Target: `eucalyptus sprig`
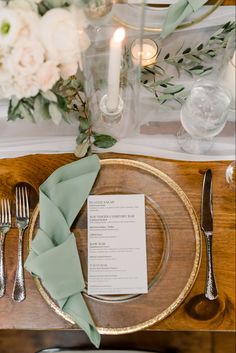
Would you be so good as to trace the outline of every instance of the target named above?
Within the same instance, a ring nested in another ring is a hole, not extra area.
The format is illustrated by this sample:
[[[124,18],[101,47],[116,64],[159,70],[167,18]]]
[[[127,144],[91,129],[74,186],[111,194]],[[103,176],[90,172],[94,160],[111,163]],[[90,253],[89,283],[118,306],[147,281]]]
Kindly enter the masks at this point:
[[[36,97],[26,98],[19,100],[14,96],[10,101],[8,112],[8,120],[25,119],[35,122],[41,119],[51,119],[57,126],[63,120],[69,123],[73,120],[78,120],[79,124],[78,135],[76,140],[77,144],[75,155],[80,158],[91,152],[92,145],[101,148],[110,148],[117,142],[114,138],[108,135],[96,133],[93,129],[92,120],[88,112],[88,108],[85,97],[83,84],[81,80],[74,76],[73,76],[66,80],[59,80],[53,88],[52,90],[45,92],[40,92]]]
[[[219,29],[214,33],[211,36],[206,42],[199,43],[190,47],[184,48],[180,47],[177,52],[173,55],[167,53],[164,58],[164,62],[168,64],[173,65],[176,69],[179,76],[181,70],[183,70],[192,76],[202,76],[211,72],[214,66],[209,65],[213,58],[217,56],[226,46],[230,35],[231,35],[232,31],[235,31],[235,22],[227,22],[224,26]]]
[[[166,75],[166,68],[163,66],[167,64],[174,66],[176,69],[179,77],[182,71],[186,72],[192,76],[201,76],[209,74],[213,70],[212,61],[216,56],[220,54],[226,47],[230,37],[234,34],[236,26],[236,21],[232,22],[228,22],[211,35],[209,39],[205,42],[195,44],[191,47],[184,48],[183,45],[174,54],[166,53],[162,61],[158,60],[156,64],[143,68],[141,78],[141,82],[146,89],[153,93],[158,102],[162,104],[175,101],[182,105],[186,98],[188,93],[187,89],[183,85],[175,83],[176,77]]]
[[[154,74],[154,79],[151,83],[148,79],[144,79],[143,83],[144,87],[148,89],[151,93],[153,93],[160,104],[163,104],[168,101],[173,100],[177,102],[182,105],[187,96],[187,92],[184,86],[180,84],[175,84],[171,82],[174,78],[173,76],[157,80],[154,71],[153,76]]]
[[[90,117],[85,112],[85,116],[80,116],[79,119],[80,124],[79,125],[79,133],[77,139],[76,138],[77,145],[76,149],[75,154],[78,158],[83,158],[86,154],[90,155],[92,146],[93,145],[100,148],[109,148],[113,146],[117,141],[112,137],[108,135],[96,133],[93,129]]]
[[[44,119],[44,120],[51,119],[56,125],[60,124],[62,120],[69,122],[75,117],[72,107],[73,105],[75,106],[75,102],[80,102],[76,106],[78,112],[84,110],[83,101],[81,97],[83,88],[81,82],[73,76],[67,80],[60,80],[54,85],[53,89],[46,92],[41,91],[34,97],[19,99],[14,96],[11,98],[8,110],[8,120],[16,120],[17,118],[29,120],[33,122]]]

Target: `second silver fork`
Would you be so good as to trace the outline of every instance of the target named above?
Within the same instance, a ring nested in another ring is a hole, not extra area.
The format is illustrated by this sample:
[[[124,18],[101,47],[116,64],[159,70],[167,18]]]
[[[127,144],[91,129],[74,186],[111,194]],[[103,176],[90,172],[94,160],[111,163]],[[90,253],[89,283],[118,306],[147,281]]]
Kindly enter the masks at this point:
[[[27,187],[23,186],[16,188],[16,224],[19,231],[18,250],[18,261],[13,290],[12,297],[14,301],[20,302],[24,300],[26,296],[25,291],[24,269],[23,266],[23,242],[24,232],[27,227],[29,223],[29,200],[28,196]]]
[[[4,263],[4,248],[5,236],[10,229],[11,225],[11,218],[10,203],[8,199],[2,199],[0,203],[0,297],[1,297],[5,294],[6,284],[5,272]]]

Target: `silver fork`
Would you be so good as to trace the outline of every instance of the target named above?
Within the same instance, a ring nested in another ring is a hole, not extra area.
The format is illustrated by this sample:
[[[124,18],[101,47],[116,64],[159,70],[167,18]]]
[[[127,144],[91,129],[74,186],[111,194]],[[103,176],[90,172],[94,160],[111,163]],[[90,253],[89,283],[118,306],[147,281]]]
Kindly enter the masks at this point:
[[[10,203],[8,199],[2,199],[0,203],[0,298],[1,296],[2,298],[5,293],[6,284],[5,283],[5,277],[4,258],[4,245],[5,237],[6,233],[10,230],[11,224],[11,218]]]
[[[13,290],[12,297],[14,301],[20,302],[24,300],[26,295],[25,292],[24,270],[23,267],[23,238],[25,229],[28,227],[29,221],[29,200],[28,196],[27,187],[23,186],[16,188],[16,224],[19,231],[18,250],[18,261]]]

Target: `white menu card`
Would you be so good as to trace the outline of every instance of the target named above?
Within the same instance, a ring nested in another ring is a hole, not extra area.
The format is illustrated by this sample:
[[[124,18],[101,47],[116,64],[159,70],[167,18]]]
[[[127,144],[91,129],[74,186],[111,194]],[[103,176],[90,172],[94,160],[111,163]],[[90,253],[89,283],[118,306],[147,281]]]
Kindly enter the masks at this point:
[[[145,199],[144,195],[134,194],[136,195],[103,195],[89,196],[87,204],[88,210],[88,292],[90,295],[103,294],[135,294],[148,292],[147,277],[146,238],[145,215]]]

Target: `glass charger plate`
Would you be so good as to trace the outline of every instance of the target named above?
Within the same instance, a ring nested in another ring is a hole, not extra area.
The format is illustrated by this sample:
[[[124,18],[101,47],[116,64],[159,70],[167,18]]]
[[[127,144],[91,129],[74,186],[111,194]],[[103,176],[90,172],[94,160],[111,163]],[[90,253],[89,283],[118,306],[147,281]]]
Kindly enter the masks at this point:
[[[101,161],[101,169],[90,194],[102,195],[107,194],[145,194],[145,199],[148,276],[149,290],[147,294],[137,295],[101,296],[89,296],[85,290],[84,297],[97,327],[100,333],[107,334],[120,334],[137,331],[153,324],[163,319],[174,311],[188,294],[195,280],[200,263],[201,249],[200,232],[197,217],[191,204],[184,192],[170,177],[150,165],[132,160],[124,159],[106,159]],[[72,227],[75,234],[85,279],[87,279],[87,208],[85,203]],[[46,291],[39,279],[35,278],[36,284],[42,296],[54,311],[68,321],[74,324],[73,319],[62,311]],[[29,229],[29,246],[37,231],[39,222],[39,208],[37,207],[34,212]]]
[[[148,0],[145,8],[145,19],[144,32],[152,32],[154,33],[162,31],[162,27],[168,10],[169,5],[161,5],[161,1],[156,1],[155,5],[153,0],[151,4],[149,4],[148,5]],[[114,13],[113,20],[128,28],[133,29],[137,29],[137,16],[139,12],[139,5],[129,4],[117,4],[114,9]],[[202,21],[215,11],[219,6],[223,4],[224,0],[214,0],[210,2],[211,6],[204,6],[194,13],[181,24],[176,29],[182,29],[187,28]],[[125,12],[122,6],[126,6]]]

